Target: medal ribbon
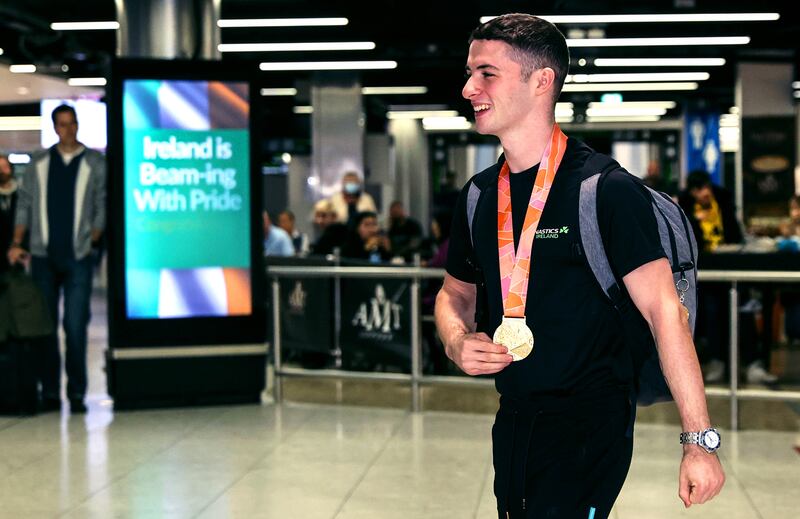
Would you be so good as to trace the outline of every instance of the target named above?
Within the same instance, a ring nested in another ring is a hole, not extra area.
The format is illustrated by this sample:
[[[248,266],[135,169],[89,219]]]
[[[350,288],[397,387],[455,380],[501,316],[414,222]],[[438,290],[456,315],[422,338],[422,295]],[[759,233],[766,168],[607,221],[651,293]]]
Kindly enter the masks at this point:
[[[498,180],[498,241],[500,274],[504,313],[505,317],[524,317],[529,280],[533,242],[543,210],[558,168],[564,155],[567,144],[567,137],[561,130],[558,124],[554,124],[550,140],[542,156],[526,213],[517,251],[514,250],[514,241],[509,177],[510,171],[507,162],[502,165]]]

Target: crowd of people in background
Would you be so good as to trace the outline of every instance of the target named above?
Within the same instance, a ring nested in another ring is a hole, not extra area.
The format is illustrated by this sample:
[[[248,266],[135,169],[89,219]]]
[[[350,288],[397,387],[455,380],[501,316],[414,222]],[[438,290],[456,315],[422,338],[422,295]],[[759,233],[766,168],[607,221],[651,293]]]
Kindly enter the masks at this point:
[[[419,254],[422,264],[432,263],[442,267],[441,254],[442,243],[446,241],[451,215],[441,211],[434,216],[429,231],[425,232],[421,223],[409,215],[402,202],[395,200],[389,206],[388,217],[383,225],[374,200],[363,188],[363,181],[356,172],[347,172],[342,177],[341,190],[330,197],[318,201],[314,206],[310,218],[313,230],[311,237],[297,229],[295,213],[287,209],[277,214],[277,224],[273,224],[268,212],[264,210],[264,251],[266,256],[326,256],[337,252],[343,260],[378,263],[411,264]]]

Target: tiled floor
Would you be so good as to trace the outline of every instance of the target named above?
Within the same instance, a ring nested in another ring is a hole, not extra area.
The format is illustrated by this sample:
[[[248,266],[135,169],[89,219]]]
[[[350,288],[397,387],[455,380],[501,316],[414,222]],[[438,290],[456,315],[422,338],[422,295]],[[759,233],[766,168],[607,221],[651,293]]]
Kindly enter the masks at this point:
[[[106,341],[101,302],[97,302],[91,334],[90,412],[84,416],[50,413],[27,418],[0,417],[0,519],[37,518],[195,518],[406,519],[495,517],[489,435],[493,416],[484,412],[459,413],[430,410],[417,414],[391,407],[361,406],[342,389],[345,405],[294,403],[122,412],[114,413],[106,395],[101,353]],[[711,503],[685,510],[677,497],[677,473],[680,451],[676,441],[679,430],[669,410],[649,410],[637,426],[635,456],[629,477],[612,516],[617,519],[669,519],[692,516],[707,519],[794,519],[800,517],[800,425],[795,414],[788,411],[779,431],[747,430],[737,433],[725,432],[721,457],[729,479],[721,495]],[[769,405],[750,408],[749,414],[771,414]],[[402,406],[408,394],[398,390],[395,400]],[[491,407],[491,396],[482,395],[483,407]]]
[[[492,419],[489,415],[440,412],[410,413],[406,411],[365,407],[295,404],[182,409],[116,413],[94,401],[86,417],[52,413],[24,419],[2,418],[0,424],[0,516],[6,518],[304,518],[344,519],[367,518],[493,518],[489,433]],[[725,489],[712,503],[684,510],[675,493],[680,448],[676,445],[678,426],[642,424],[637,428],[634,463],[613,515],[616,519],[698,517],[706,519],[797,518],[800,507],[800,455],[792,449],[800,440],[795,432],[728,432],[721,456],[729,478]]]

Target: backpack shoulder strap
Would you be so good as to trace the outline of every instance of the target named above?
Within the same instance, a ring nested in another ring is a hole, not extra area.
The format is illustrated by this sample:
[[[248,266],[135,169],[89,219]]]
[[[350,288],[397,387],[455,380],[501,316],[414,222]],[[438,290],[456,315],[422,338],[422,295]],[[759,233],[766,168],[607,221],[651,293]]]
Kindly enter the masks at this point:
[[[470,244],[474,247],[474,241],[473,237],[474,227],[474,221],[478,206],[484,194],[493,184],[495,185],[499,174],[500,168],[504,161],[502,154],[498,162],[475,176],[470,183],[467,194],[466,207],[466,213],[469,232]]]
[[[602,181],[608,173],[621,167],[615,160],[603,154],[593,153],[583,166],[582,173],[582,178],[579,196],[579,224],[582,247],[589,266],[606,296],[617,306],[622,294],[607,257],[600,230],[597,208],[597,195]]]

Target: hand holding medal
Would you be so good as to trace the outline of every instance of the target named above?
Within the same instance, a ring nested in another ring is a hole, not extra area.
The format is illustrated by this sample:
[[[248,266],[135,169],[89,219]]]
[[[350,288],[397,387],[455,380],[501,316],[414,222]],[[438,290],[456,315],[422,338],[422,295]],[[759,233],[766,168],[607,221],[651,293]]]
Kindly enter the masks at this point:
[[[519,242],[518,250],[514,251],[514,244],[509,171],[508,163],[503,163],[498,180],[498,244],[501,285],[504,313],[503,320],[494,333],[493,342],[505,346],[515,361],[524,359],[532,352],[534,343],[533,331],[527,326],[525,311],[530,273],[533,242],[540,219],[558,168],[566,149],[567,137],[555,123],[550,141],[544,151],[536,177]]]

